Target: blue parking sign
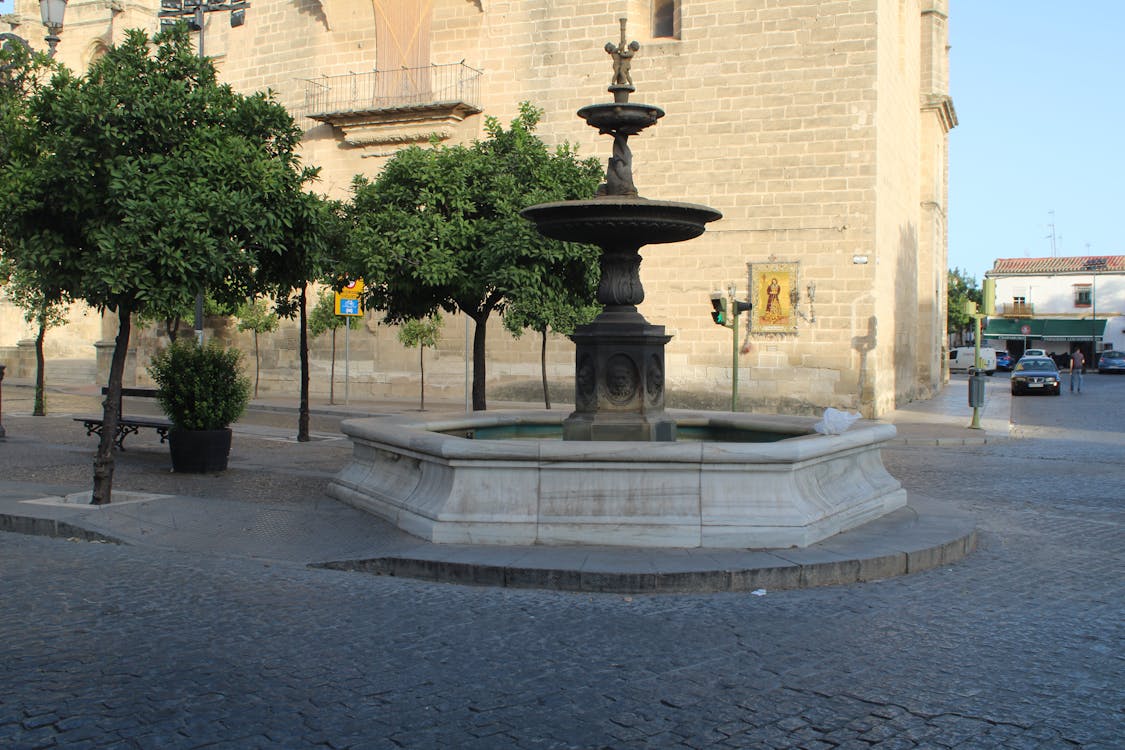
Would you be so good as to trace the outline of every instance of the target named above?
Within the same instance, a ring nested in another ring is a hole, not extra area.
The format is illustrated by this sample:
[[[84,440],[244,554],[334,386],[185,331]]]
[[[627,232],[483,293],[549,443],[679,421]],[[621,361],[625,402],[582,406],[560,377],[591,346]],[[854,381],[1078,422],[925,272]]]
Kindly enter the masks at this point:
[[[356,316],[360,314],[359,309],[359,299],[340,298],[339,303],[339,314],[347,316]]]

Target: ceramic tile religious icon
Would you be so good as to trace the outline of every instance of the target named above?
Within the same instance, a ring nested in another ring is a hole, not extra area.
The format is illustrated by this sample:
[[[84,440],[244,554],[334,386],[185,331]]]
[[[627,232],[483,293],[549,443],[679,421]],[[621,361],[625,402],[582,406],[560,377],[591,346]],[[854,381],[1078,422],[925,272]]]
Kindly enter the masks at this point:
[[[793,301],[792,292],[798,288],[798,272],[799,264],[794,262],[749,263],[750,276],[749,285],[753,307],[751,313],[751,332],[756,333],[777,333],[786,334],[797,333],[797,317]]]

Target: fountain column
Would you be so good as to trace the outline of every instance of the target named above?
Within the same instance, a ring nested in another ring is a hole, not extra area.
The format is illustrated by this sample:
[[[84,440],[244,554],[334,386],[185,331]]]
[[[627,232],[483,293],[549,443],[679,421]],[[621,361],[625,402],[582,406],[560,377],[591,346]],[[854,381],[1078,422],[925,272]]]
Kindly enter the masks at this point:
[[[608,159],[607,178],[593,199],[542,204],[525,209],[521,215],[536,223],[540,232],[555,239],[596,244],[601,248],[600,263],[601,279],[596,296],[604,311],[591,323],[577,328],[571,337],[576,345],[576,410],[562,423],[565,440],[675,441],[675,421],[665,415],[665,346],[670,339],[663,326],[650,324],[636,309],[645,297],[639,274],[641,262],[640,248],[648,244],[680,242],[701,235],[706,223],[722,217],[715,209],[694,204],[647,200],[639,196],[633,181],[630,137],[655,124],[665,113],[658,107],[628,101],[635,89],[631,74],[632,59],[640,47],[636,41],[626,44],[625,19],[620,19],[620,44],[607,43],[605,49],[615,60],[609,90],[615,101],[583,107],[578,113],[590,126],[613,138],[612,156]]]

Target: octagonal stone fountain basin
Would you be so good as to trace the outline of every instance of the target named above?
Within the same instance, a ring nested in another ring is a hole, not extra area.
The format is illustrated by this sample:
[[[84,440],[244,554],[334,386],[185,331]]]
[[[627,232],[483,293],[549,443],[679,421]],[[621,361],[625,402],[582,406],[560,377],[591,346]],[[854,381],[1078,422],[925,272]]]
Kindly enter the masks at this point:
[[[842,435],[826,436],[813,432],[814,418],[669,410],[680,435],[697,435],[702,439],[673,442],[564,441],[541,436],[560,433],[564,412],[543,410],[486,412],[439,416],[401,416],[346,420],[341,429],[353,442],[353,458],[328,486],[330,496],[376,515],[421,538],[436,543],[511,545],[601,545],[660,548],[771,548],[804,547],[877,518],[906,504],[906,492],[883,466],[880,447],[897,433],[892,425],[861,421]],[[515,437],[480,439],[490,433]]]

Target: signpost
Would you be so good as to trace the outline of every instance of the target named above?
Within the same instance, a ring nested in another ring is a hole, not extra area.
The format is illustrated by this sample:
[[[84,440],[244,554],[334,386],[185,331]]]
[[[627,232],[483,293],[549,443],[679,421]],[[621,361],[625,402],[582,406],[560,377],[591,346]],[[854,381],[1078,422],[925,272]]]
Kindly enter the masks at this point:
[[[363,308],[361,302],[365,284],[361,278],[348,283],[342,290],[336,292],[334,299],[335,315],[349,317],[363,317]],[[351,321],[349,320],[345,326],[345,405],[349,404],[349,381],[350,347],[349,336]]]

